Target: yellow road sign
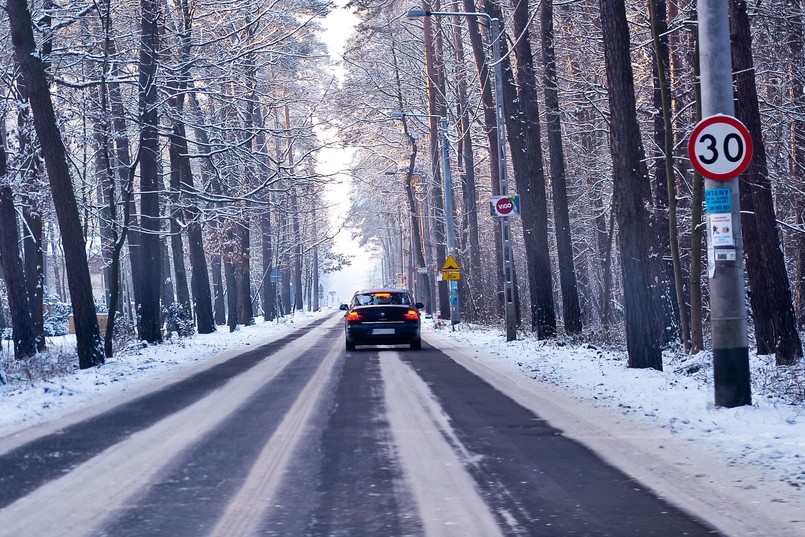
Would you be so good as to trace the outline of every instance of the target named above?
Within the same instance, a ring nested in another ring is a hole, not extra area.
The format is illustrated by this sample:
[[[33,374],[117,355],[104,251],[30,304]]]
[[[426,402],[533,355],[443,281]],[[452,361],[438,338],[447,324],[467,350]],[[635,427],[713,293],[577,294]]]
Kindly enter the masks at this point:
[[[449,271],[447,272],[443,272],[442,275],[443,280],[447,281],[452,280],[460,280],[460,272],[458,271]]]
[[[458,264],[453,255],[448,255],[446,260],[442,267],[442,272],[459,271],[460,269]]]

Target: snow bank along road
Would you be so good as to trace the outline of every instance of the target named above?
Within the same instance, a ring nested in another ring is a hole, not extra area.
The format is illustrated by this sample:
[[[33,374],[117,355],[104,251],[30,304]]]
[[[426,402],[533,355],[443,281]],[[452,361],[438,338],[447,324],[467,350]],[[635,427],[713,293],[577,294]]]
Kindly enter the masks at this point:
[[[511,397],[468,368],[455,349],[446,354],[426,343],[422,351],[395,348],[344,350],[340,314],[316,322],[263,346],[213,360],[210,366],[106,411],[0,440],[0,536],[239,536],[262,535],[301,536],[375,536],[492,537],[500,535],[589,536],[707,535],[728,533],[736,525],[716,516],[715,524],[681,511],[539,417],[539,398]],[[748,526],[733,535],[750,535],[756,531]]]

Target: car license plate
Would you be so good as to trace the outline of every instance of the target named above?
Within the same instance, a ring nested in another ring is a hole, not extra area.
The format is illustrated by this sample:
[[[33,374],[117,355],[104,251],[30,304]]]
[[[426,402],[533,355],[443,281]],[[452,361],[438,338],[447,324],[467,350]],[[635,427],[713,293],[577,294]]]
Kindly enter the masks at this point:
[[[394,335],[395,333],[395,329],[393,328],[376,328],[372,330],[372,334],[375,335]]]

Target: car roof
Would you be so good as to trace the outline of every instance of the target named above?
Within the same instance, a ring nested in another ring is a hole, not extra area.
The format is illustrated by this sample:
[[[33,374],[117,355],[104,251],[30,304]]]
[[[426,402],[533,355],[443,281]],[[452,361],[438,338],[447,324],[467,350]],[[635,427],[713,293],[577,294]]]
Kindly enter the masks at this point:
[[[404,289],[396,288],[375,288],[371,289],[367,289],[354,292],[355,295],[362,294],[387,293],[406,293],[410,294],[408,290]]]

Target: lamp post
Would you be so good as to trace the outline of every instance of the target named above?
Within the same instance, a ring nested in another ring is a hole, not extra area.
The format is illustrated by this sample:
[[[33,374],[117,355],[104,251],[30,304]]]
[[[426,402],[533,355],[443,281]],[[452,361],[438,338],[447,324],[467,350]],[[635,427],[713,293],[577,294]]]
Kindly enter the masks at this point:
[[[410,9],[407,14],[409,18],[415,18],[431,16],[452,16],[485,18],[489,23],[492,46],[492,60],[495,76],[495,94],[496,126],[498,141],[498,156],[499,188],[501,196],[508,196],[508,181],[506,173],[503,86],[503,78],[500,54],[500,21],[486,13],[480,12],[461,12],[431,11],[419,9]],[[507,215],[500,218],[502,249],[502,267],[504,279],[504,286],[503,293],[507,342],[516,339],[516,316],[514,300],[513,271],[513,262],[511,242],[510,223]]]
[[[417,117],[433,119],[439,119],[439,130],[441,139],[442,157],[442,162],[444,182],[446,233],[447,251],[449,255],[455,255],[454,203],[449,151],[448,122],[446,118],[441,116],[428,114],[412,114],[400,112],[390,114],[393,119],[403,119],[407,117]],[[460,307],[457,281],[450,279],[449,284],[451,327],[460,322]]]

